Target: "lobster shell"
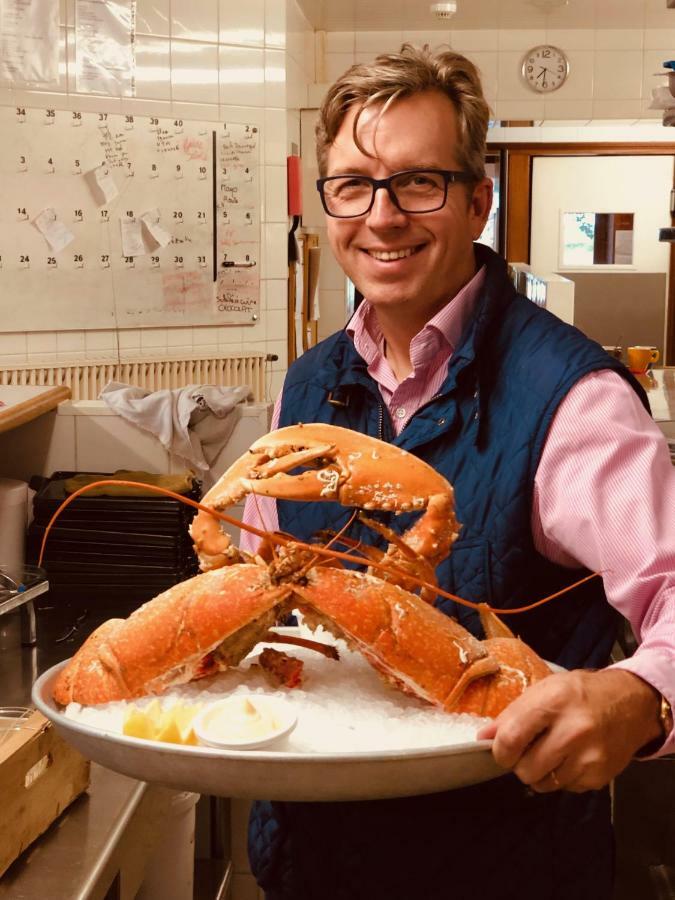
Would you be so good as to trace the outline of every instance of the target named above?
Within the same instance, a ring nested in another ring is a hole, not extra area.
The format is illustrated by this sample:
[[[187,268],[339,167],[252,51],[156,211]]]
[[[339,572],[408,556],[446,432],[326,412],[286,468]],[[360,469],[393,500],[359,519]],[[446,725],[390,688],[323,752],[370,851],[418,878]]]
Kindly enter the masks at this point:
[[[277,619],[279,601],[290,592],[285,588],[272,587],[267,570],[256,565],[239,565],[202,574],[175,585],[135,611],[126,619],[111,619],[93,632],[59,675],[53,691],[54,700],[63,705],[73,702],[91,705],[159,693],[171,685],[187,682],[193,678],[204,656],[229,639],[238,645],[231,656],[233,666],[238,662]]]
[[[490,653],[486,642],[479,641],[455,621],[398,586],[360,572],[332,569],[313,569],[307,575],[305,586],[294,585],[294,590],[304,616],[310,625],[319,623],[359,651],[383,677],[404,691],[451,712],[458,712],[458,702],[471,682],[497,672],[500,664]]]

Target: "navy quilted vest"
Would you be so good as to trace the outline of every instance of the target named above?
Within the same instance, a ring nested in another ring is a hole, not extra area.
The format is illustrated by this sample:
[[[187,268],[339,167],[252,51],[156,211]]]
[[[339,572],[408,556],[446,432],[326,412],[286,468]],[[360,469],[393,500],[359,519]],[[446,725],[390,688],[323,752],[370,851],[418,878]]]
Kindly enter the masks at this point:
[[[517,607],[553,593],[586,573],[552,564],[534,549],[530,524],[533,482],[547,432],[558,405],[577,380],[594,370],[612,369],[630,382],[648,409],[646,394],[627,370],[581,333],[514,292],[501,257],[476,244],[478,263],[488,265],[485,287],[475,315],[451,359],[446,380],[436,397],[415,414],[400,436],[394,437],[379,392],[347,335],[341,331],[307,353],[292,365],[285,380],[280,425],[325,421],[383,438],[425,459],[454,485],[457,517],[463,527],[448,560],[438,568],[439,583],[454,594],[502,608]],[[251,820],[250,847],[253,870],[275,898],[294,900],[359,898],[355,884],[363,885],[363,897],[404,898],[419,877],[419,865],[410,870],[410,888],[405,888],[404,866],[398,858],[396,884],[381,894],[384,875],[375,865],[379,844],[372,846],[372,863],[365,861],[357,848],[366,838],[363,824],[371,814],[386,843],[384,832],[392,818],[405,833],[404,844],[425,833],[420,849],[426,865],[439,865],[427,828],[439,826],[471,869],[474,865],[466,819],[458,837],[450,839],[449,824],[464,807],[472,808],[474,836],[493,848],[494,810],[508,794],[508,828],[529,833],[530,841],[513,856],[513,873],[524,866],[541,873],[531,897],[605,898],[611,881],[611,836],[605,791],[574,798],[564,794],[524,799],[521,784],[510,776],[491,783],[431,797],[360,804],[260,804]],[[605,666],[614,640],[614,612],[606,601],[600,579],[595,580],[531,613],[510,617],[507,624],[544,657],[568,668]],[[334,503],[278,502],[281,529],[306,540],[323,528],[340,529],[350,514]],[[318,849],[314,865],[298,848],[298,834],[330,832],[341,848],[344,891],[321,888],[321,867],[330,864],[330,853],[321,863]],[[476,614],[447,600],[437,605],[481,637]],[[588,832],[593,830],[594,877],[583,871],[583,859],[590,850]],[[381,519],[402,532],[412,519],[384,515]],[[357,524],[350,533],[376,543],[373,533]],[[557,866],[566,858],[578,860],[564,878]],[[341,818],[340,831],[356,829],[353,841],[334,832]],[[433,878],[441,885],[447,876],[434,868]],[[504,870],[495,874],[495,885],[504,885]],[[530,896],[521,885],[514,897]],[[555,852],[549,845],[555,829]],[[426,896],[435,896],[430,881]]]
[[[580,377],[594,370],[611,368],[630,381],[647,407],[646,395],[624,366],[575,329],[516,294],[506,276],[503,260],[484,247],[476,248],[488,267],[485,292],[476,315],[452,358],[445,382],[435,399],[417,413],[398,437],[393,436],[378,390],[347,334],[341,331],[301,357],[290,369],[284,387],[280,425],[303,422],[328,422],[383,438],[425,459],[452,483],[461,531],[449,557],[438,569],[439,583],[453,594],[502,608],[523,606],[581,578],[582,574],[551,563],[535,551],[530,528],[533,481],[550,422],[561,400]],[[600,578],[538,610],[510,618],[508,623],[544,657],[568,668],[606,665],[613,641],[613,613],[605,599]],[[279,501],[280,528],[305,540],[321,529],[342,527],[351,513],[335,504]],[[437,604],[481,637],[476,613],[449,601]],[[413,521],[409,516],[379,516],[400,532]],[[372,543],[377,542],[372,532],[356,524],[350,533]]]

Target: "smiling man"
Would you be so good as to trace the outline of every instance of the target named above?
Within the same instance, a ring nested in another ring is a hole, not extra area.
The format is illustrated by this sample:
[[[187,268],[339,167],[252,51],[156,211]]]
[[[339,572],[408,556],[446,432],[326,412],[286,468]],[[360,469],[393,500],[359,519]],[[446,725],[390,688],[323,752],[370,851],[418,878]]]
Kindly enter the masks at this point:
[[[405,370],[410,341],[471,279],[476,271],[472,242],[480,236],[490,210],[493,184],[483,174],[482,154],[476,161],[461,159],[457,117],[453,102],[441,91],[430,91],[399,99],[383,115],[381,107],[350,108],[325,156],[326,177],[320,183],[322,200],[327,213],[328,237],[336,259],[375,311],[387,343],[387,353]],[[390,178],[388,185],[379,181],[373,190],[373,181]],[[354,140],[355,123],[359,146]]]
[[[249,844],[252,867],[269,900],[474,900],[609,900],[612,893],[613,852],[607,784],[637,755],[671,752],[675,747],[670,709],[675,693],[675,480],[666,443],[649,415],[643,390],[625,368],[582,334],[514,292],[503,259],[476,242],[490,212],[491,184],[483,172],[488,113],[475,66],[459,54],[404,48],[352,68],[331,87],[322,106],[317,134],[321,194],[332,252],[366,299],[347,326],[291,365],[275,411],[274,425],[325,421],[386,439],[425,459],[453,484],[461,532],[449,558],[436,570],[440,584],[454,594],[504,609],[521,607],[579,580],[588,570],[604,573],[558,601],[509,619],[509,624],[543,657],[569,669],[532,686],[481,734],[493,738],[494,758],[513,773],[480,785],[429,796],[357,803],[257,803],[253,811]],[[322,529],[343,527],[350,513],[330,503],[303,504],[281,501],[265,510],[265,521],[306,540]],[[633,658],[608,666],[619,610],[630,622],[641,643]],[[438,607],[481,636],[474,613],[443,600]],[[358,522],[349,533],[372,543],[373,534]],[[400,531],[408,524],[403,516],[388,523]],[[245,517],[257,522],[252,502]]]

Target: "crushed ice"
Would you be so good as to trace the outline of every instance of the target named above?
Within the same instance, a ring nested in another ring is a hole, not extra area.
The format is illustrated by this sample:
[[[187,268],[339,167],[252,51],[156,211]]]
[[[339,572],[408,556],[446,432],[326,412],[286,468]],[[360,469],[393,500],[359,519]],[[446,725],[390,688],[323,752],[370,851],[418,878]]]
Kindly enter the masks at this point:
[[[320,628],[312,632],[300,625],[301,636],[337,644],[341,658],[337,662],[305,648],[278,644],[276,648],[304,660],[304,682],[300,688],[291,689],[271,687],[253,663],[264,645],[258,644],[254,652],[237,669],[168,690],[159,698],[165,709],[178,702],[202,702],[207,704],[234,694],[250,693],[277,696],[292,704],[298,715],[298,725],[278,750],[287,752],[326,753],[357,751],[410,750],[473,742],[478,729],[489,720],[468,715],[450,715],[402,693],[382,680],[359,653],[348,650],[344,642],[335,640]],[[116,702],[87,708],[71,702],[65,713],[68,717],[109,732],[121,733],[127,702]],[[147,697],[134,702],[142,708],[153,698]]]

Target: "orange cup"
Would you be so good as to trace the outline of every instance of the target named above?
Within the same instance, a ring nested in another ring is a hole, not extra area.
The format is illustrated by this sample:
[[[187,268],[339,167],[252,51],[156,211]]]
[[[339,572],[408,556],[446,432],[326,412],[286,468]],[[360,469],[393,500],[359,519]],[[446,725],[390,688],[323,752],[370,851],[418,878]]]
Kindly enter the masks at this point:
[[[659,351],[655,347],[641,346],[633,346],[627,348],[627,354],[628,366],[631,372],[635,374],[644,374],[650,364],[656,363],[660,357]]]

